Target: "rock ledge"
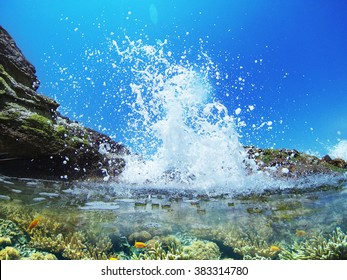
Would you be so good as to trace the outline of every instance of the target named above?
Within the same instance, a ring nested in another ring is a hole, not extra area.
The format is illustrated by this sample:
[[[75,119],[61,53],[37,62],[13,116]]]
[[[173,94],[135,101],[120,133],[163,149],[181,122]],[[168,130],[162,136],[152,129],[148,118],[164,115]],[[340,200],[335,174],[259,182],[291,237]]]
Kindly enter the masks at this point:
[[[75,179],[97,177],[109,178],[120,174],[125,165],[124,156],[130,152],[121,144],[117,143],[105,135],[74,122],[63,116],[57,110],[59,104],[55,101],[36,92],[40,83],[35,74],[35,67],[27,61],[9,34],[0,25],[0,161],[0,173],[9,176],[54,179]]]

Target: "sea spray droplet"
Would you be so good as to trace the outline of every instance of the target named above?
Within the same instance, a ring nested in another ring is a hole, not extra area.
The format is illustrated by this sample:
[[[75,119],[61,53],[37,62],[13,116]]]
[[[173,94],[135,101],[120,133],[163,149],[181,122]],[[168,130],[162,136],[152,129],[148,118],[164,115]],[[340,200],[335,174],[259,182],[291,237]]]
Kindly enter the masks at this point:
[[[216,76],[217,70],[207,54],[201,53],[199,61],[201,65],[197,65],[195,61],[191,63],[187,59],[176,62],[172,52],[166,50],[166,42],[151,46],[143,44],[141,40],[132,41],[128,38],[122,46],[115,41],[111,42],[121,59],[122,67],[127,70],[132,79],[129,83],[132,95],[128,100],[128,106],[131,111],[128,130],[124,133],[130,135],[130,145],[134,149],[133,154],[127,160],[126,166],[121,178],[125,183],[153,184],[174,182],[199,188],[208,186],[225,185],[241,185],[245,175],[245,153],[239,142],[234,123],[233,117],[229,115],[227,108],[221,103],[214,100],[213,90],[208,77]]]

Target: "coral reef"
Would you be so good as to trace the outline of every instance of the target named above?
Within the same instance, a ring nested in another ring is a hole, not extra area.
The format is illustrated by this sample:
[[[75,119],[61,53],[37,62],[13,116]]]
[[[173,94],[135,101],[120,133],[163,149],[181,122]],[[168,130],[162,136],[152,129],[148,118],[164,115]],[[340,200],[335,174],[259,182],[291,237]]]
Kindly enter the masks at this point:
[[[276,259],[281,249],[282,248],[276,245],[270,245],[264,240],[251,240],[243,239],[242,241],[238,243],[237,247],[234,248],[235,253],[242,255],[244,260],[265,260]]]
[[[32,253],[28,259],[33,260],[57,260],[57,257],[56,256],[52,254],[39,252],[34,252],[36,253]]]
[[[277,259],[282,246],[279,241],[273,240],[274,232],[272,227],[268,220],[261,216],[258,215],[249,220],[248,220],[240,216],[237,222],[218,227],[203,229],[194,229],[191,234],[203,239],[210,240],[218,244],[220,248],[222,258],[243,259]],[[256,224],[257,228],[254,228],[254,224]],[[248,214],[253,216],[255,214]]]
[[[23,244],[27,242],[26,238],[24,234],[24,231],[20,229],[17,224],[16,225],[13,221],[9,220],[0,219],[0,248],[1,248],[7,245],[12,245],[17,243],[19,244]]]
[[[12,247],[6,247],[0,251],[0,260],[17,260],[21,258],[20,254],[17,249],[16,249]]]
[[[42,226],[34,229],[30,234],[30,247],[52,253],[66,259],[108,259],[108,255],[111,251],[113,245],[110,238],[100,233],[98,235],[92,231],[74,231],[74,229],[65,229],[63,224],[56,221],[51,221],[49,218]]]
[[[187,254],[189,257],[189,259],[196,260],[216,260],[220,259],[221,253],[216,243],[212,242],[206,242],[198,240],[199,241],[195,241],[189,246],[185,246],[183,250],[183,252]]]
[[[110,238],[106,235],[95,230],[78,230],[77,227],[81,227],[81,222],[79,218],[71,213],[69,217],[62,217],[58,214],[46,213],[43,210],[39,216],[33,209],[16,204],[9,203],[0,205],[0,217],[7,215],[9,220],[0,219],[0,237],[3,237],[4,242],[10,240],[13,247],[13,244],[23,257],[30,257],[34,253],[54,254],[56,258],[63,259],[108,259],[108,256],[111,252],[113,245]],[[35,217],[39,217],[40,221],[37,226],[30,229],[28,227]],[[43,252],[36,252],[38,250]]]
[[[183,246],[179,240],[174,236],[164,236],[162,237],[156,237],[150,240],[146,243],[147,247],[142,250],[132,250],[132,254],[131,259],[135,260],[215,260],[220,259],[221,254],[218,246],[214,242],[204,241],[198,240],[187,246]]]
[[[267,240],[269,240],[272,235],[272,231],[269,227],[261,226],[260,224],[259,230],[259,234],[251,230],[234,230],[226,233],[223,241],[224,245],[231,247],[236,255],[235,257],[239,256],[239,258],[251,260],[252,259],[276,259],[280,251],[281,245],[277,244],[269,244]]]
[[[0,219],[0,259],[31,259],[35,260],[74,259],[100,259],[167,260],[214,260],[226,258],[254,260],[289,259],[347,259],[347,235],[338,227],[330,234],[317,233],[317,228],[303,229],[298,226],[307,224],[307,219],[299,220],[293,224],[296,228],[289,228],[290,233],[278,236],[275,223],[261,215],[247,214],[247,206],[243,207],[246,217],[238,216],[239,222],[216,227],[205,227],[193,228],[188,232],[180,232],[175,235],[164,235],[151,237],[149,233],[145,231],[140,232],[136,231],[128,236],[144,245],[135,247],[133,243],[129,244],[127,239],[114,229],[102,230],[97,224],[108,219],[114,220],[113,214],[106,218],[96,212],[84,213],[83,219],[70,211],[68,216],[58,213],[51,213],[37,210],[10,202],[0,204],[0,218],[8,217],[8,219]],[[291,211],[296,207],[302,205],[293,200],[289,200],[287,204],[284,200],[273,203],[278,211]],[[36,217],[40,221],[36,226],[28,227]],[[285,227],[287,222],[294,223],[285,219],[284,223],[278,223],[277,226]],[[113,238],[110,232],[116,232],[116,237]],[[257,224],[256,229],[251,225]]]
[[[145,231],[140,231],[142,232],[135,232],[131,234],[128,238],[129,243],[132,244],[137,241],[145,242],[151,239],[152,237],[152,236],[149,232]]]
[[[88,237],[88,234],[80,231],[76,232],[70,232],[65,234],[59,233],[49,233],[49,234],[45,231],[40,230],[36,230],[34,234],[31,237],[29,245],[37,249],[52,253],[65,259],[71,259],[75,260],[82,259],[108,259],[108,255],[111,251],[112,245],[110,238],[100,235],[94,243],[92,240],[92,238]]]
[[[347,260],[347,235],[340,228],[336,228],[336,230],[330,234],[326,236],[322,234],[312,237],[307,240],[300,242],[301,243],[296,242],[287,249],[283,249],[279,255],[280,259],[295,260]]]
[[[11,239],[9,238],[11,237],[6,237],[8,236],[4,237],[0,236],[0,248],[3,247],[5,247],[7,245],[11,245],[12,243]]]
[[[30,199],[22,200],[16,191],[16,199],[4,200],[0,201],[0,255],[2,259],[78,259],[159,260],[192,260],[237,259],[267,260],[282,259],[347,259],[347,236],[344,232],[346,223],[345,212],[347,191],[343,189],[301,194],[292,193],[249,195],[233,199],[233,207],[228,206],[230,198],[222,198],[200,201],[201,205],[208,210],[202,218],[196,212],[196,206],[182,201],[172,202],[172,212],[146,209],[142,210],[134,209],[134,199],[124,202],[125,208],[104,209],[79,207],[81,203],[73,204],[69,201],[54,197],[43,202],[37,202]],[[42,192],[36,181],[31,186],[32,181],[25,181],[24,188],[18,189],[26,197],[29,191]],[[7,190],[8,182],[0,177],[0,189]],[[88,197],[99,202],[101,198],[96,194]],[[259,213],[247,209],[262,209]],[[115,202],[111,197],[107,196],[108,201]],[[343,230],[336,227],[342,226]]]
[[[108,237],[104,237],[100,236],[96,243],[92,243],[86,234],[81,232],[76,232],[70,235],[65,238],[64,243],[62,254],[64,258],[77,260],[80,259],[99,260],[104,259],[108,259],[107,255],[110,251],[112,247],[111,241]]]
[[[169,236],[163,235],[165,236],[156,236],[151,240],[147,242],[149,248],[151,248],[151,244],[153,243],[153,244],[159,241],[164,249],[175,248],[180,248],[182,245],[182,243],[176,236],[172,235],[167,235]]]
[[[189,255],[183,252],[183,247],[181,246],[175,246],[169,247],[165,250],[162,245],[163,244],[159,241],[155,241],[154,243],[142,252],[133,251],[131,257],[132,260],[185,260],[189,259]]]

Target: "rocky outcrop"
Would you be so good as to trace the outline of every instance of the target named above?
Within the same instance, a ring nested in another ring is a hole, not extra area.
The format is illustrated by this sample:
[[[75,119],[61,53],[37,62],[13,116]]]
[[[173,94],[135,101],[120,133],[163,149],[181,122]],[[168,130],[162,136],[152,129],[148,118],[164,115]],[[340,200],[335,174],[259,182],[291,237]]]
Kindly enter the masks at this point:
[[[22,53],[17,46],[15,42],[5,29],[0,26],[0,59],[1,63],[8,73],[11,73],[11,76],[19,83],[34,90],[38,89],[39,81],[35,74],[36,72],[34,66],[29,62],[25,58]]]
[[[330,159],[332,158],[328,155],[327,155],[322,158],[322,161],[330,165],[334,166],[338,168],[347,169],[347,162],[340,158]]]
[[[294,149],[262,149],[251,146],[252,147],[244,147],[247,153],[249,158],[255,161],[257,170],[266,172],[276,177],[297,178],[318,174],[339,174],[347,172],[347,163],[341,159],[332,159],[327,155],[320,159],[318,157],[300,152]]]
[[[0,25],[0,155],[0,173],[4,175],[23,177],[29,177],[53,179],[61,178],[66,179],[74,179],[101,176],[108,178],[120,174],[125,164],[123,157],[129,151],[122,145],[115,142],[105,135],[85,127],[60,115],[57,109],[59,104],[55,101],[36,92],[39,82],[35,74],[35,68],[25,58],[9,34]]]

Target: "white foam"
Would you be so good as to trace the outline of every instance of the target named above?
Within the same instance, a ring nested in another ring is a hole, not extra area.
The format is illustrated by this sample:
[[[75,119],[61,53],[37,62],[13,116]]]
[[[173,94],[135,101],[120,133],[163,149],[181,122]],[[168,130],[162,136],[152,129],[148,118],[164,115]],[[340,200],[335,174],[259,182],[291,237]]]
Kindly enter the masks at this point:
[[[118,43],[113,41],[113,45],[123,61],[131,62],[131,70],[133,78],[129,86],[134,97],[128,105],[132,110],[133,120],[129,121],[130,127],[129,131],[137,131],[131,145],[138,148],[137,153],[143,156],[128,156],[126,167],[121,176],[122,182],[141,184],[148,182],[162,183],[177,182],[193,186],[206,187],[220,185],[242,185],[245,177],[245,164],[246,156],[235,129],[234,120],[224,105],[213,98],[213,91],[209,79],[211,72],[215,70],[212,63],[207,54],[201,53],[201,65],[192,65],[186,61],[175,62],[165,49],[165,44],[161,43],[153,46],[146,45],[139,41],[134,42],[128,39],[123,51]]]
[[[347,140],[341,140],[341,141],[329,150],[329,155],[333,158],[340,158],[346,161],[347,161]]]
[[[145,44],[140,40],[132,41],[127,35],[123,41],[110,40],[110,51],[117,54],[119,59],[111,60],[111,64],[120,69],[123,77],[122,87],[119,91],[122,98],[121,104],[128,107],[131,112],[127,114],[128,127],[123,130],[127,145],[132,151],[131,155],[127,156],[125,169],[120,176],[117,186],[126,186],[124,190],[135,188],[161,188],[180,191],[193,190],[214,193],[238,193],[259,192],[269,189],[285,189],[318,185],[324,182],[333,182],[327,175],[300,179],[275,180],[270,176],[271,168],[266,172],[258,172],[254,162],[248,159],[235,128],[247,125],[240,115],[243,110],[239,108],[230,113],[225,105],[216,98],[210,77],[217,79],[224,76],[211,60],[207,53],[201,50],[194,62],[190,62],[188,53],[176,54],[169,50],[167,40],[159,41],[154,45]],[[253,130],[272,129],[273,121],[262,118],[260,125],[252,124]],[[247,111],[253,111],[256,105],[248,105]],[[283,168],[282,173],[289,173],[287,169]],[[175,57],[180,57],[176,62]],[[240,82],[245,82],[242,77]]]
[[[237,108],[235,111],[235,114],[238,115],[241,113],[241,108]]]
[[[108,202],[98,201],[94,201],[92,202],[88,202],[84,204],[84,205],[80,207],[80,209],[87,210],[114,210],[119,209],[120,206],[116,203],[112,202],[106,203]]]

